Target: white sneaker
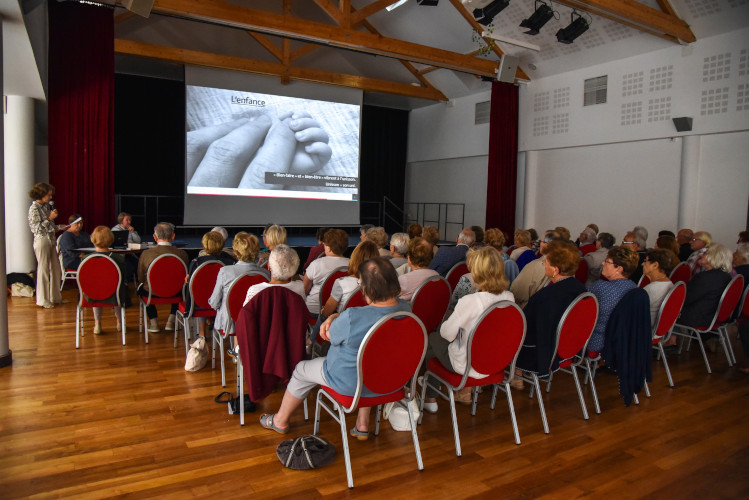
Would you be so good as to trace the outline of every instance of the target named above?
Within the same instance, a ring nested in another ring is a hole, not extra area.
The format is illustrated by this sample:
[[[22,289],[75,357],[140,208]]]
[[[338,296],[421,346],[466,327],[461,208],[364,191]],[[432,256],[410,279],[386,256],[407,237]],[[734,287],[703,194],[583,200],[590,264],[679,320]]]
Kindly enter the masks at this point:
[[[437,413],[438,409],[438,403],[436,402],[428,402],[424,401],[423,408],[425,412],[430,413]]]
[[[149,320],[148,332],[152,333],[156,333],[160,332],[160,330],[157,319],[155,318]]]
[[[170,314],[168,318],[165,326],[165,330],[170,330],[168,331],[174,330],[175,316],[175,315]]]

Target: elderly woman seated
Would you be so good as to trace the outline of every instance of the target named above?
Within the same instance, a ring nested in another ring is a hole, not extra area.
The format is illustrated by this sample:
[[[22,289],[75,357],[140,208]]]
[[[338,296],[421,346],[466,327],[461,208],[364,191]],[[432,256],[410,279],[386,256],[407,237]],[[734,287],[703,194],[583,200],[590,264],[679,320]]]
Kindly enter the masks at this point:
[[[525,339],[516,363],[517,375],[521,374],[520,370],[546,375],[552,367],[551,363],[553,358],[558,324],[567,308],[579,295],[585,292],[585,287],[574,276],[580,263],[580,253],[574,243],[568,241],[556,240],[545,245],[544,272],[550,283],[531,296],[524,310],[527,323]],[[524,387],[523,379],[516,378],[511,381],[512,387],[521,391]]]
[[[496,302],[505,300],[514,301],[512,293],[507,291],[508,282],[505,276],[503,259],[496,249],[486,246],[474,252],[471,262],[471,272],[478,291],[459,300],[452,315],[441,325],[439,335],[433,334],[429,336],[428,346],[424,362],[426,367],[427,360],[437,358],[444,367],[460,375],[465,372],[467,360],[466,343],[460,333],[467,335],[475,325],[477,320],[488,307]],[[433,413],[438,409],[436,400],[437,392],[428,387],[423,410]],[[455,396],[456,401],[468,404],[471,402],[470,387]],[[481,378],[488,376],[470,368],[469,375],[474,378]]]
[[[674,236],[667,235],[657,237],[655,248],[669,251],[673,254],[671,257],[672,264],[671,269],[680,263],[679,254],[679,246]]]
[[[352,253],[348,266],[348,276],[339,278],[334,282],[331,290],[331,294],[321,312],[322,320],[335,312],[343,312],[343,307],[347,301],[359,286],[359,279],[358,270],[361,263],[379,255],[378,248],[374,242],[367,240],[359,243]]]
[[[267,266],[270,254],[274,248],[278,245],[287,243],[287,230],[283,227],[275,224],[267,227],[264,231],[262,236],[264,245],[266,250],[260,252],[257,258],[257,261],[260,266]]]
[[[388,235],[383,227],[375,227],[368,229],[365,235],[367,240],[375,243],[378,249],[380,256],[387,257],[391,256],[388,246]]]
[[[508,279],[509,283],[512,283],[519,273],[519,269],[515,261],[511,260],[509,256],[505,252],[504,246],[506,239],[504,233],[499,229],[495,228],[491,228],[486,230],[484,237],[485,245],[494,247],[496,249],[501,253],[505,266],[505,274]]]
[[[401,292],[400,298],[404,300],[410,300],[418,287],[430,277],[439,275],[436,270],[428,269],[433,257],[431,245],[423,238],[416,237],[410,240],[408,244],[407,264],[410,269],[410,271],[400,275],[398,279],[400,284]]]
[[[694,327],[702,327],[709,326],[714,316],[723,292],[731,279],[730,273],[732,269],[732,253],[728,248],[721,244],[716,243],[711,245],[707,251],[702,254],[699,265],[703,271],[693,276],[687,284],[686,296],[682,311],[677,321],[678,324]]]
[[[357,383],[357,357],[360,345],[369,329],[381,318],[391,313],[411,310],[409,304],[397,299],[400,289],[395,271],[387,259],[376,257],[362,263],[358,269],[363,293],[369,305],[364,307],[350,308],[339,314],[335,313],[324,322],[319,334],[332,344],[327,356],[300,362],[296,367],[283,398],[278,412],[274,414],[265,414],[260,417],[261,426],[283,434],[290,431],[290,417],[316,385],[326,385],[342,395],[354,395]],[[360,440],[367,439],[370,408],[360,408],[355,426],[351,429],[350,434]],[[362,396],[376,396],[364,387]]]
[[[510,259],[516,262],[519,270],[521,271],[525,265],[536,258],[535,252],[530,248],[531,244],[531,239],[530,232],[522,229],[515,230],[514,241],[516,247],[510,255]]]
[[[673,259],[674,255],[673,251],[664,249],[654,249],[647,252],[646,256],[643,262],[643,273],[651,282],[643,288],[648,294],[650,301],[651,325],[655,323],[661,305],[665,297],[674,285],[668,277],[673,269]]]
[[[303,279],[304,289],[307,295],[307,306],[310,313],[315,317],[320,313],[322,305],[319,301],[320,290],[325,280],[330,273],[338,267],[348,267],[349,259],[343,256],[348,247],[349,239],[348,234],[344,231],[340,229],[331,229],[324,234],[324,242],[325,256],[317,259],[310,264],[305,273]]]
[[[121,277],[119,292],[121,303],[126,307],[131,306],[131,301],[125,278],[126,266],[125,260],[123,256],[109,251],[109,247],[114,243],[114,236],[111,230],[106,226],[97,226],[91,235],[91,240],[95,248],[97,253],[103,253],[113,259],[120,271]],[[102,308],[93,307],[94,325],[93,333],[97,335],[102,333],[101,324]],[[116,325],[117,332],[121,330],[121,309],[117,307],[113,308],[117,320]],[[117,303],[117,297],[114,296],[103,302]]]
[[[594,352],[600,352],[604,345],[606,326],[611,313],[624,295],[638,286],[628,278],[638,267],[639,259],[637,253],[627,248],[616,246],[609,250],[608,254],[602,265],[602,275],[609,281],[599,280],[590,285],[589,289],[597,298],[599,306],[599,315],[588,345],[588,350]]]

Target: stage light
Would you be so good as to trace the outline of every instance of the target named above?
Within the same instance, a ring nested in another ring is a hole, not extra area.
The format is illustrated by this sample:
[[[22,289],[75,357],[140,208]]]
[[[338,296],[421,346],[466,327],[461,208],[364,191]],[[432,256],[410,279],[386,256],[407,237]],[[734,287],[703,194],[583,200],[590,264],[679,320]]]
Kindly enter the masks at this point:
[[[491,24],[495,16],[509,5],[509,0],[494,0],[492,3],[481,9],[476,9],[473,11],[473,15],[477,22],[485,26]]]
[[[439,0],[417,0],[417,4],[419,5],[432,6],[436,6],[439,2]]]
[[[389,12],[393,10],[407,2],[409,0],[399,0],[386,7],[386,10]]]
[[[571,14],[572,23],[565,28],[559,30],[556,34],[557,40],[561,43],[570,44],[583,33],[588,30],[589,24],[580,14],[574,11]],[[573,17],[577,15],[577,18]]]
[[[528,18],[522,21],[519,26],[530,29],[524,33],[526,34],[533,35],[537,35],[539,31],[554,15],[554,11],[549,6],[542,2],[535,2],[535,12]],[[541,3],[540,7],[537,3]]]

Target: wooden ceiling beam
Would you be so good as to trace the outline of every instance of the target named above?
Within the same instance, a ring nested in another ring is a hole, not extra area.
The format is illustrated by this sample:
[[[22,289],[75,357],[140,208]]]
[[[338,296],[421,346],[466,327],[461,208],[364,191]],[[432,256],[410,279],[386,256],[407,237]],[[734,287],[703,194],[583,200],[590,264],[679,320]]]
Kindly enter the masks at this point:
[[[283,55],[281,50],[265,35],[261,33],[257,33],[250,31],[246,32],[259,43],[269,52],[280,62],[283,62]]]
[[[403,83],[300,67],[288,66],[278,63],[259,61],[237,57],[149,44],[115,38],[115,53],[165,60],[178,63],[255,73],[278,77],[282,79],[308,81],[354,88],[372,92],[379,92],[438,101],[448,101],[447,97],[436,89]]]
[[[678,17],[677,13],[675,11],[668,0],[657,0],[657,2],[662,11],[672,16],[677,17]]]
[[[656,32],[667,34],[688,43],[695,42],[696,38],[687,23],[675,16],[632,0],[581,0],[577,1],[563,0],[557,0],[559,3],[593,13],[592,10],[604,11],[621,20],[629,21],[637,25],[652,29]]]
[[[358,10],[351,12],[351,25],[355,26],[370,16],[384,9],[395,2],[395,0],[379,0],[367,5]]]
[[[236,6],[223,2],[203,2],[199,0],[156,0],[153,12],[189,19],[201,20],[239,28],[324,44],[364,53],[374,54],[426,64],[474,74],[494,77],[498,68],[498,63],[477,57],[467,57],[458,53],[345,28],[305,20],[289,15],[278,14]]]

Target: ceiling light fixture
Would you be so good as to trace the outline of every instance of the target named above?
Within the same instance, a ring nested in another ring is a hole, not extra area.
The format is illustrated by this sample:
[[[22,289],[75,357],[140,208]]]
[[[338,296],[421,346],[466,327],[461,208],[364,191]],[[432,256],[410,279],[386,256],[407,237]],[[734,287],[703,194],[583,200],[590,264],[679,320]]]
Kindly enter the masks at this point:
[[[399,0],[386,7],[386,9],[388,12],[393,10],[407,2],[409,0]]]
[[[570,44],[583,33],[589,29],[589,22],[585,19],[575,9],[571,14],[572,23],[565,28],[559,30],[556,34],[558,42],[566,44]]]
[[[432,6],[436,6],[439,2],[439,0],[417,0],[417,4],[419,5]]]
[[[524,33],[526,34],[533,35],[538,35],[540,29],[554,16],[554,12],[551,7],[542,1],[538,0],[534,3],[535,11],[530,17],[522,21],[519,26],[530,29]]]
[[[542,48],[538,45],[523,41],[514,39],[486,31],[482,31],[481,37],[488,38],[508,44],[521,47],[539,52]]]
[[[510,4],[509,0],[495,0],[482,9],[474,9],[473,13],[472,13],[477,22],[485,26],[491,24],[495,16],[498,14]]]

